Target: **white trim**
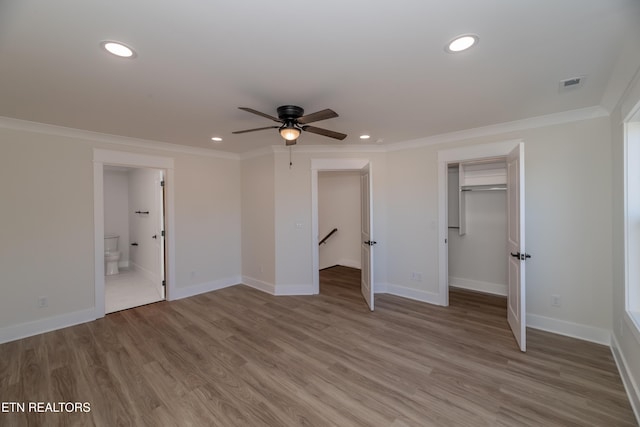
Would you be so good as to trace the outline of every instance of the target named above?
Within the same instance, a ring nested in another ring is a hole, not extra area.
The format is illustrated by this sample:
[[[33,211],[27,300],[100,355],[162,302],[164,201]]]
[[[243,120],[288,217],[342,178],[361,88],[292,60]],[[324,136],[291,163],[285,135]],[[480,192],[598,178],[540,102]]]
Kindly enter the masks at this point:
[[[60,329],[95,320],[95,310],[92,308],[82,310],[40,319],[6,327],[0,329],[0,344],[32,336]]]
[[[151,281],[155,283],[159,281],[161,281],[160,276],[160,274],[156,274],[145,268],[136,263],[132,263],[133,270],[134,270],[141,273],[146,279]]]
[[[631,374],[631,370],[629,370],[627,362],[623,352],[621,350],[615,334],[612,334],[611,341],[611,350],[623,383],[637,422],[640,424],[640,389],[636,381]]]
[[[177,300],[194,296],[218,290],[237,285],[241,283],[241,277],[239,276],[230,277],[202,283],[185,287],[176,287],[173,291],[172,300]]]
[[[77,139],[81,141],[86,141],[119,145],[140,148],[201,156],[240,160],[239,154],[209,149],[170,143],[122,136],[102,133],[66,127],[22,120],[0,116],[0,128],[33,132],[64,137]]]
[[[359,171],[370,163],[370,159],[356,158],[315,158],[311,160],[311,169],[314,170],[330,171],[353,170]]]
[[[246,276],[242,276],[242,280],[241,283],[245,285],[261,291],[275,296],[275,285],[270,283]]]
[[[379,145],[363,144],[353,143],[355,144],[335,145],[297,145],[292,148],[293,152],[312,153],[373,153],[386,152],[387,150],[384,145]],[[272,146],[273,153],[285,153],[289,151],[289,147],[282,145]]]
[[[302,285],[275,285],[275,296],[283,296],[306,295],[315,295],[314,290],[312,284]]]
[[[571,322],[532,314],[527,314],[526,325],[528,327],[558,334],[608,346],[611,342],[611,331],[606,329]]]
[[[360,171],[366,166],[370,164],[370,160],[361,158],[311,158],[311,211],[312,217],[311,222],[312,278],[312,286],[313,294],[318,294],[320,289],[319,282],[319,267],[318,224],[318,171],[325,171],[354,170]],[[370,176],[370,180],[374,179]]]
[[[411,288],[389,283],[386,283],[386,293],[389,294],[418,301],[436,305],[441,305],[441,299],[439,294],[427,291]]]
[[[375,294],[383,294],[388,293],[389,284],[385,282],[375,282],[374,293]]]
[[[546,115],[533,117],[524,119],[464,130],[451,132],[408,141],[400,142],[387,145],[387,151],[395,151],[419,148],[439,144],[443,144],[463,140],[495,135],[500,134],[550,126],[609,116],[609,112],[602,107],[598,106],[590,107]]]
[[[501,296],[508,296],[508,285],[481,281],[463,278],[458,278],[449,276],[449,287],[453,287]]]
[[[239,155],[239,158],[242,160],[255,158],[264,156],[269,155],[271,155],[273,152],[272,146],[268,146],[262,148],[248,151]]]
[[[148,280],[153,283],[156,289],[159,293],[159,295],[163,295],[163,291],[162,280],[160,272],[155,273],[135,263],[132,263],[132,267],[135,271],[139,272]]]
[[[175,275],[175,201],[174,158],[100,149],[95,148],[93,152],[94,172],[94,275],[94,284],[95,318],[100,318],[105,316],[104,263],[104,197],[103,176],[105,164],[124,166],[153,168],[165,170],[165,228],[167,253],[165,299],[170,300],[175,299],[173,293],[176,284]]]
[[[623,316],[624,320],[628,328],[632,333],[635,339],[637,344],[640,345],[640,313],[629,311],[624,311]]]

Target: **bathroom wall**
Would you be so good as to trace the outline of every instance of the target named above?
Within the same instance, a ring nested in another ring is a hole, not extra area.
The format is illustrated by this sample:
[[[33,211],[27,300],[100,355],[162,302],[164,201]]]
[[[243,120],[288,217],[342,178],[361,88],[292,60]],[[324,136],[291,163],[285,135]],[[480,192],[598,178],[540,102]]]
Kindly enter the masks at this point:
[[[124,268],[129,267],[129,248],[128,244],[129,240],[129,195],[128,168],[111,167],[105,166],[104,173],[104,226],[105,234],[112,233],[119,235],[118,249],[122,253],[119,262],[119,267]]]
[[[338,228],[337,232],[326,241],[319,249],[319,269],[340,265],[356,268],[361,268],[360,249],[361,216],[360,195],[360,172],[348,171],[332,171],[318,173],[318,225],[319,239],[323,238],[334,228]]]
[[[162,224],[161,199],[160,195],[161,189],[162,172],[158,170],[141,168],[134,168],[129,171],[129,190],[128,195],[130,243],[136,242],[139,246],[130,246],[132,267],[143,273],[151,280],[161,286],[161,273],[160,252]],[[141,214],[135,212],[146,212],[150,214]],[[157,236],[154,240],[153,236]]]

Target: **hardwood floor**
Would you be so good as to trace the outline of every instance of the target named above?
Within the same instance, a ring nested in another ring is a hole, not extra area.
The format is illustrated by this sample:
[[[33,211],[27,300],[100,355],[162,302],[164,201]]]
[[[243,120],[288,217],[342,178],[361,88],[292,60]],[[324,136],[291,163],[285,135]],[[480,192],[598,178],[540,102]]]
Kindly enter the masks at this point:
[[[504,299],[463,292],[452,292],[448,309],[387,295],[376,296],[376,312],[370,312],[359,293],[359,271],[342,267],[321,271],[321,295],[277,298],[242,285],[178,301],[158,303],[111,314],[104,319],[0,345],[0,402],[90,402],[90,413],[0,413],[0,426],[53,425],[246,426],[354,426],[628,426],[637,425],[608,347],[528,329],[528,353],[521,354],[507,326]]]

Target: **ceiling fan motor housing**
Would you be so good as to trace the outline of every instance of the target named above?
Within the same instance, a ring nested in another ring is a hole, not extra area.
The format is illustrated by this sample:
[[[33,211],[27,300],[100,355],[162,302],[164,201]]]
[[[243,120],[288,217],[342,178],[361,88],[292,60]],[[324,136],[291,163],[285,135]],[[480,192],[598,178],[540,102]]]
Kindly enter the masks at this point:
[[[284,105],[286,106],[281,106],[277,108],[278,117],[284,121],[290,121],[295,120],[304,115],[304,109],[300,107],[291,105]]]

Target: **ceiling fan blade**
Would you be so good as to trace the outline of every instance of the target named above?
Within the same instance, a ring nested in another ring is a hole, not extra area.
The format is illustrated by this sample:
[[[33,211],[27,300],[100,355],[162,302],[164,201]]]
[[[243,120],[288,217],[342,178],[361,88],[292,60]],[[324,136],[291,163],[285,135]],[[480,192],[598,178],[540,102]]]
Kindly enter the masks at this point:
[[[303,126],[302,129],[307,132],[313,133],[332,138],[340,140],[343,140],[348,136],[345,134],[325,129],[312,126]]]
[[[267,126],[269,127],[265,127],[250,129],[246,130],[236,131],[232,132],[232,134],[239,134],[257,131],[269,129],[279,128],[279,126]]]
[[[339,115],[330,109],[326,109],[314,113],[308,114],[297,119],[298,123],[305,124],[332,118],[339,117]]]
[[[280,119],[270,115],[258,111],[251,108],[245,107],[238,107],[239,109],[258,115],[277,122],[283,122]]]

